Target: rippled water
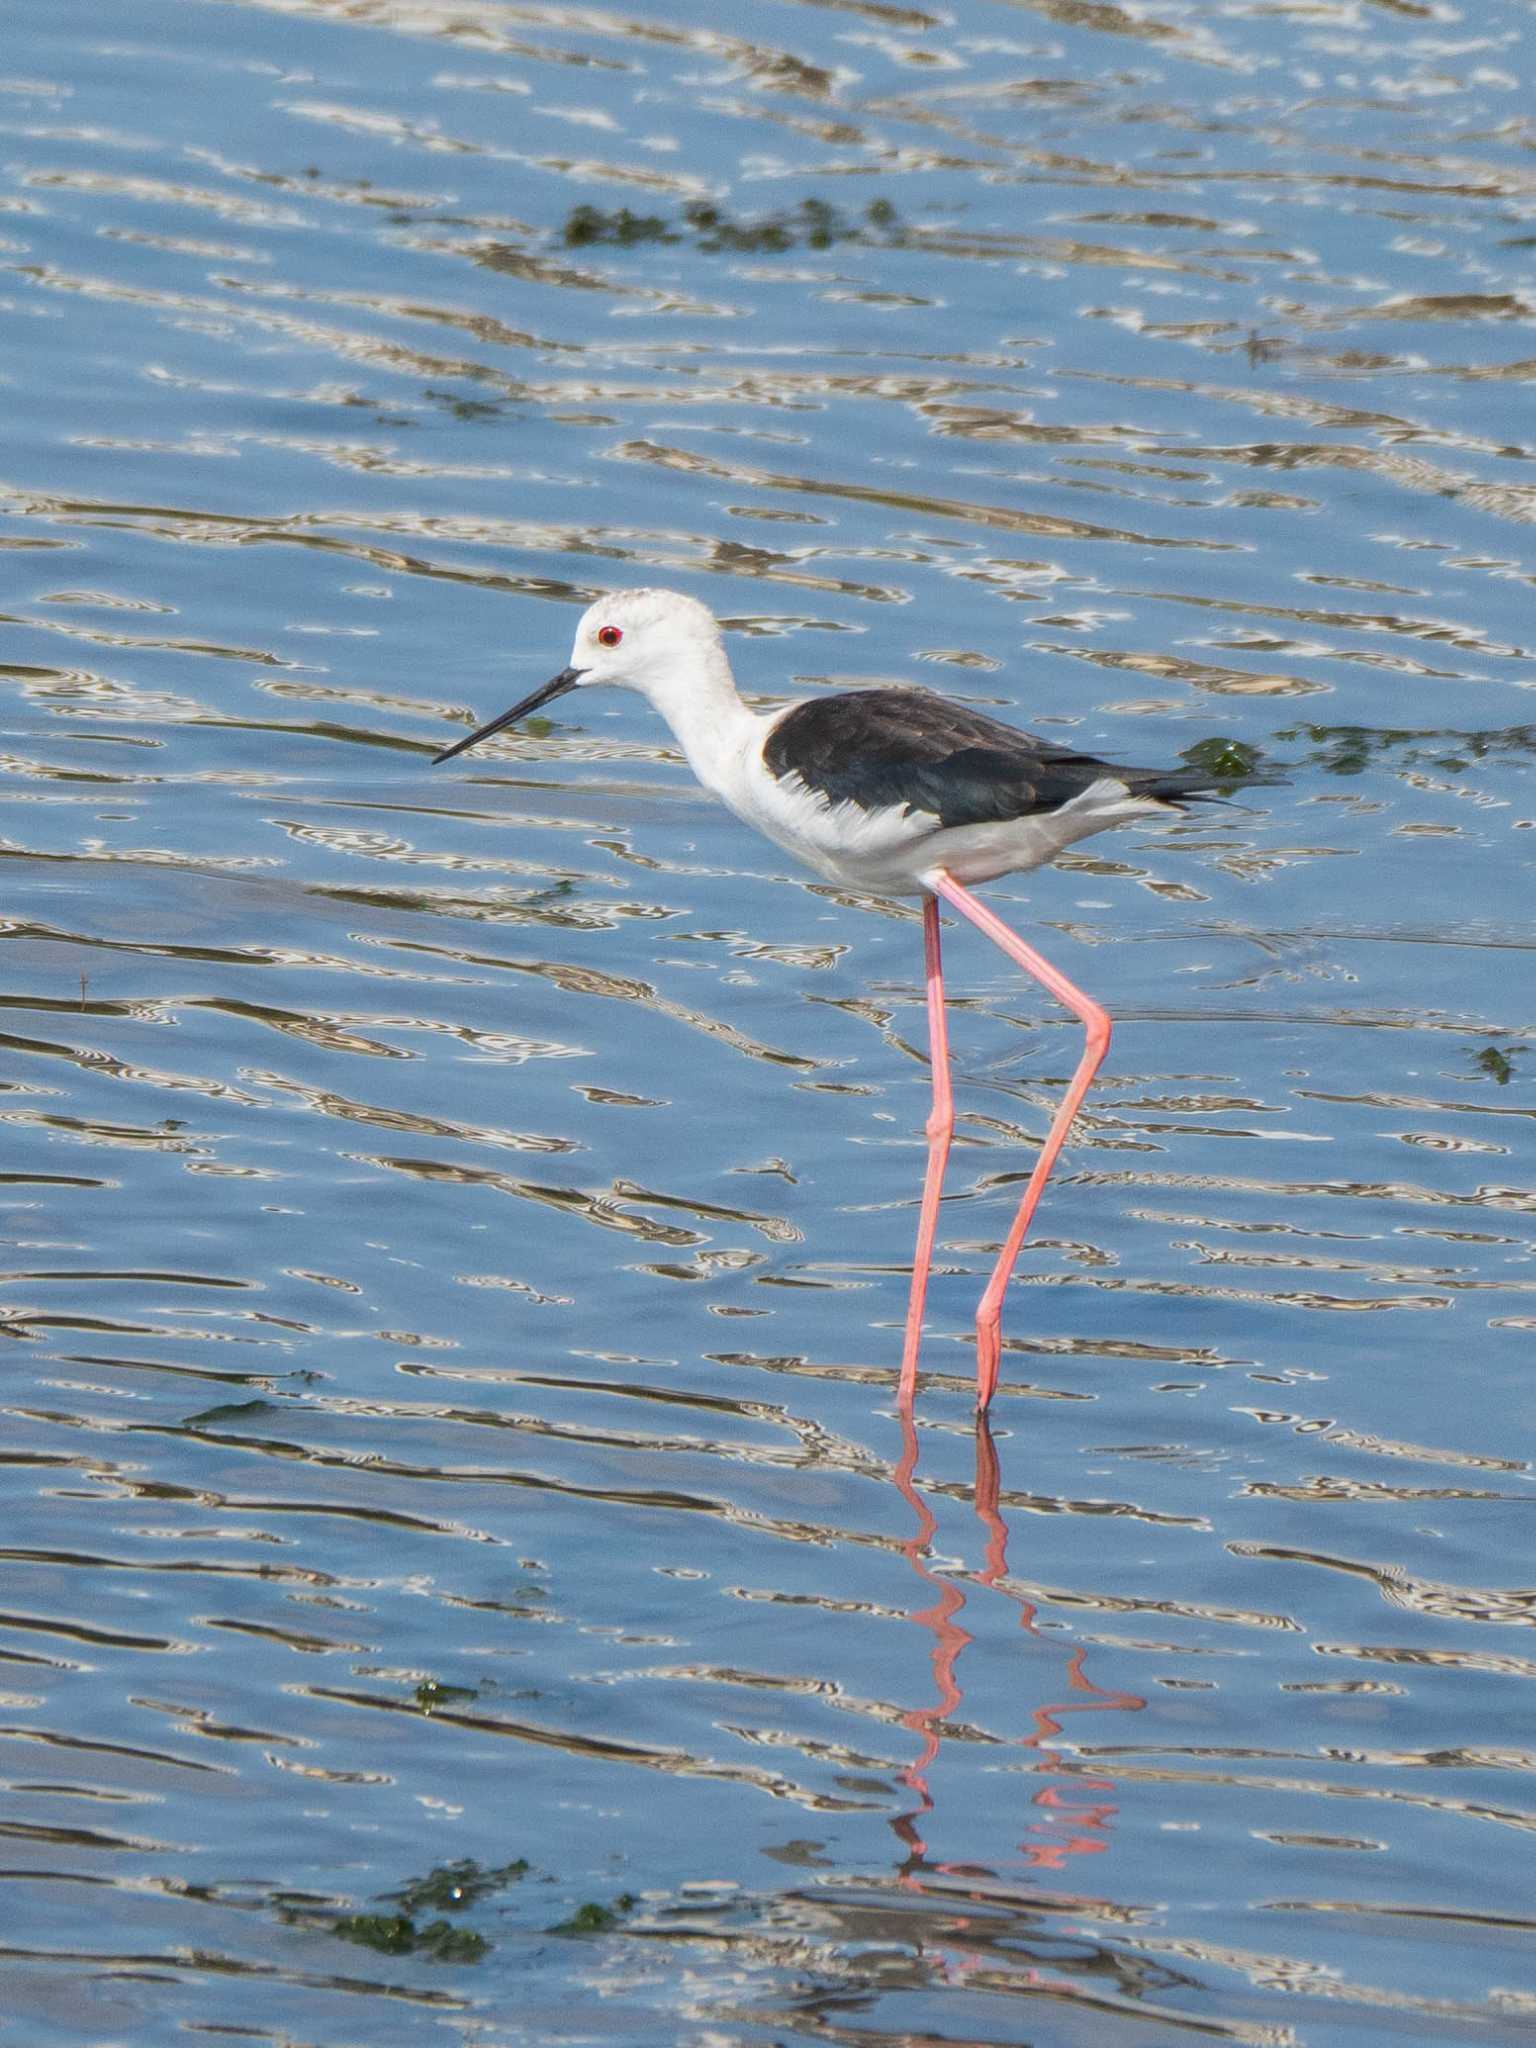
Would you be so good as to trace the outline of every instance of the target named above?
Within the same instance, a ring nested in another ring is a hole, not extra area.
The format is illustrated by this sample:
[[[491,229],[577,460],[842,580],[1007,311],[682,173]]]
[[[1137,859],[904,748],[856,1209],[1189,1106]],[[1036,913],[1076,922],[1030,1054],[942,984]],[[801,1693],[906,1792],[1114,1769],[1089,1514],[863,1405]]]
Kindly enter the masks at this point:
[[[4,611],[0,1170],[4,1204],[3,2007],[30,2048],[204,2035],[281,2042],[1104,2043],[1523,2042],[1535,2012],[1531,1358],[1536,1327],[1531,629],[1536,192],[1529,14],[1496,4],[800,0],[595,6],[471,0],[12,0],[0,59]],[[916,913],[824,887],[707,803],[640,700],[590,698],[437,772],[429,756],[563,665],[578,608],[602,588],[653,580],[711,602],[756,702],[905,677],[1131,760],[1235,739],[1291,775],[1229,811],[1099,838],[989,896],[1116,1013],[1121,1029],[1011,1289],[992,1436],[971,1426],[969,1313],[1077,1048],[1076,1027],[962,931],[950,943],[960,1122],[914,1433],[893,1403],[928,1092]]]

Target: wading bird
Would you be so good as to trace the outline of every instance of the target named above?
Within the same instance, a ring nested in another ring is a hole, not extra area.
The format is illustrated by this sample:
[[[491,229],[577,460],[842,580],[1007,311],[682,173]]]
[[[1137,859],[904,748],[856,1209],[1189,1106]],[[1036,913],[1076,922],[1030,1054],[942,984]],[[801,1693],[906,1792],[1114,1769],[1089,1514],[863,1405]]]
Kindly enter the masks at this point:
[[[954,1124],[940,950],[940,899],[974,925],[1083,1023],[1086,1045],[1038,1157],[976,1313],[978,1409],[987,1409],[997,1379],[1003,1294],[1047,1179],[1110,1043],[1111,1017],[972,894],[970,885],[1038,867],[1081,838],[1134,819],[1174,811],[1227,785],[1273,777],[1127,767],[1075,752],[920,689],[879,688],[836,694],[759,715],[738,694],[718,623],[706,605],[664,588],[616,592],[590,605],[578,624],[569,665],[518,704],[435,756],[443,763],[576,688],[621,684],[640,692],[667,721],[699,782],[743,820],[833,882],[862,890],[922,899],[933,1103],[898,1392],[904,1407],[913,1396],[941,1187]]]

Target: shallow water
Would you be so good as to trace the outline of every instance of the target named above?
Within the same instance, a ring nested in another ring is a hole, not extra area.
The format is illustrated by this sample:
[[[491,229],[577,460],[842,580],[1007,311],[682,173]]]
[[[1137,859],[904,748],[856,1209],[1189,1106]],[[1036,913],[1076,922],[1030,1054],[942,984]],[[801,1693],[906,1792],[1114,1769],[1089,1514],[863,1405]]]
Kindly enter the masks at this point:
[[[1527,16],[1476,5],[681,4],[599,7],[477,0],[12,0],[0,64],[4,611],[0,1183],[4,1206],[3,2007],[30,2048],[85,2041],[846,2043],[1521,2042],[1536,2008],[1530,1869],[1536,1004],[1530,623],[1536,203]],[[1154,763],[1233,740],[1292,778],[1227,810],[1100,838],[988,897],[1115,1011],[1119,1032],[1011,1289],[991,1435],[971,1426],[969,1313],[1078,1046],[1076,1027],[965,931],[948,940],[960,1119],[914,1432],[893,1402],[928,1096],[916,913],[824,887],[707,803],[639,699],[588,697],[437,772],[430,754],[564,665],[576,614],[598,589],[648,580],[704,597],[755,702],[915,678],[1082,746]]]

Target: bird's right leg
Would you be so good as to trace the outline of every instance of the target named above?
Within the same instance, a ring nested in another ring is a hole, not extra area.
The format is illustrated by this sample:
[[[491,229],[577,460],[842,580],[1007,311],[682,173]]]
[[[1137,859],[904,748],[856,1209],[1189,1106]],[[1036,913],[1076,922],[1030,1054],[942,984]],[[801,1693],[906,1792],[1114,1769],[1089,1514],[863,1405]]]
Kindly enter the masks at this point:
[[[914,1395],[926,1295],[942,1185],[954,1126],[954,1117],[948,1055],[946,1011],[941,967],[939,913],[934,895],[923,895],[924,944],[932,1087],[932,1106],[926,1127],[929,1150],[920,1210],[898,1394],[899,1405],[909,1407]]]

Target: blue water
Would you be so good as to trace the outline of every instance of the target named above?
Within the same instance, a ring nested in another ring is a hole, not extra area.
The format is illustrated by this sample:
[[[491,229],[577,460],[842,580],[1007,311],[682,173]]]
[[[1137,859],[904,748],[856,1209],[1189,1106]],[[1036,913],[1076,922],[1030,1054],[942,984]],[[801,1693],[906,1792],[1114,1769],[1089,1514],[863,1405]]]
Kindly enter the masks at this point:
[[[1102,2044],[1525,2041],[1536,2007],[1531,1861],[1536,986],[1531,385],[1536,373],[1530,26],[1509,8],[817,4],[578,7],[521,0],[12,0],[0,67],[0,548],[4,553],[0,1158],[6,1394],[0,1619],[0,2029],[31,2048],[228,2036],[274,2043]],[[1228,810],[1097,838],[988,898],[1116,1015],[1117,1036],[1010,1289],[991,1433],[973,1428],[970,1313],[1079,1046],[1079,1028],[969,932],[947,935],[959,1120],[913,1430],[893,1398],[929,1099],[916,910],[827,888],[708,802],[639,698],[591,696],[438,771],[430,755],[561,668],[586,601],[646,581],[704,598],[755,703],[913,679],[1114,758],[1160,762],[1230,739],[1290,776]]]

